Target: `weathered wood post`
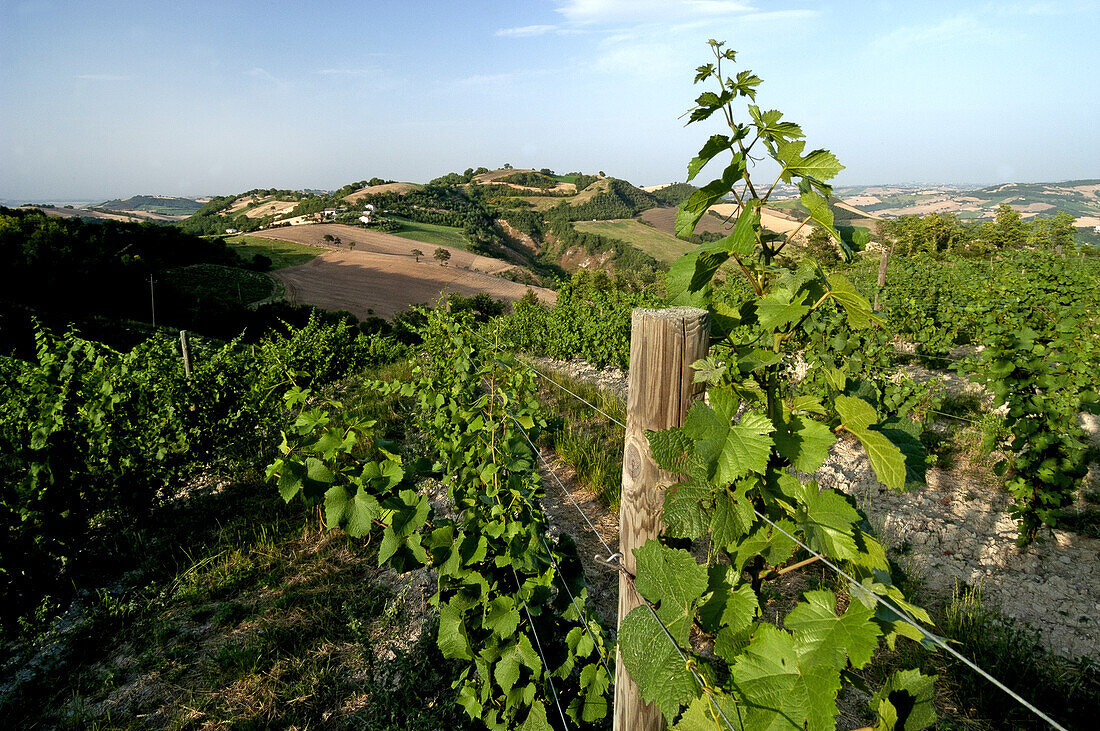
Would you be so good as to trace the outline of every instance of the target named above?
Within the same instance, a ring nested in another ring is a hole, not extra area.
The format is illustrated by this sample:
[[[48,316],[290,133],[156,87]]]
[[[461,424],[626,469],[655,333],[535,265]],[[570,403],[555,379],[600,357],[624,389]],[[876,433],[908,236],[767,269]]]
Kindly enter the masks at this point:
[[[877,312],[879,308],[879,295],[885,286],[887,269],[890,251],[884,248],[881,255],[880,264],[878,274],[878,283],[874,298],[873,306],[873,310]]]
[[[666,309],[635,309],[632,314],[628,404],[627,409],[620,516],[620,562],[632,576],[636,570],[633,550],[659,534],[664,493],[658,486],[677,481],[677,476],[659,470],[652,457],[645,432],[681,426],[692,404],[703,393],[703,384],[693,384],[692,363],[706,355],[708,348],[708,320],[706,310],[689,307],[675,307]],[[650,731],[664,728],[664,719],[659,709],[641,699],[637,687],[623,665],[621,655],[617,655],[615,684],[614,731]],[[619,575],[618,620],[620,624],[628,613],[643,602],[625,576]]]
[[[180,339],[185,376],[190,380],[192,373],[191,356],[188,336],[186,330],[180,330]]]

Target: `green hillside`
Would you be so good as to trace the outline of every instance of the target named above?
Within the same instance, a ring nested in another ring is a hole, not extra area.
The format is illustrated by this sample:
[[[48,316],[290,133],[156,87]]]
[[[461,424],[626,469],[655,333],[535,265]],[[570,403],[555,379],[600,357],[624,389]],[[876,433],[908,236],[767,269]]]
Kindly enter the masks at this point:
[[[688,243],[635,219],[609,221],[579,221],[573,225],[578,232],[597,234],[622,241],[639,249],[659,261],[671,264],[681,256],[695,247]]]
[[[192,199],[177,197],[153,196],[140,195],[124,199],[117,199],[106,201],[99,206],[110,210],[127,211],[142,211],[164,215],[171,215],[190,216],[202,208],[202,204]]]

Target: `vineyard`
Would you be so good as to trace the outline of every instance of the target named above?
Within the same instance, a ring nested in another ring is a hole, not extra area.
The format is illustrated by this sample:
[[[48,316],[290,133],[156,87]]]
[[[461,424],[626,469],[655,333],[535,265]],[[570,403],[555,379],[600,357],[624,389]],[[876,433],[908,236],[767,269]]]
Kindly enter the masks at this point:
[[[1080,424],[1100,408],[1100,261],[1065,250],[1002,250],[981,258],[867,251],[866,232],[836,225],[829,182],[843,167],[828,149],[807,150],[801,127],[755,104],[761,80],[712,40],[713,61],[699,67],[695,82],[708,85],[689,112],[690,123],[721,122],[688,166],[688,181],[724,161],[717,178],[699,188],[678,188],[677,235],[697,243],[664,272],[631,250],[575,230],[570,222],[610,211],[630,216],[658,199],[613,179],[581,206],[554,206],[544,222],[513,214],[511,224],[564,246],[612,247],[619,276],[583,271],[560,283],[553,307],[526,296],[506,312],[459,297],[404,315],[404,342],[339,321],[279,325],[253,341],[186,338],[164,329],[127,351],[35,323],[33,357],[0,357],[0,520],[3,524],[0,600],[4,647],[0,715],[18,726],[209,727],[738,729],[1084,727],[1100,696],[1095,656],[1077,663],[1046,657],[1024,633],[980,610],[980,588],[957,587],[955,600],[938,606],[898,564],[899,553],[852,495],[824,484],[823,471],[840,450],[857,452],[876,491],[898,495],[922,489],[931,468],[947,458],[945,419],[968,423],[976,452],[1006,493],[1020,555],[1064,530],[1097,531],[1099,510],[1080,507],[1094,491],[1096,454]],[[780,236],[761,227],[761,212],[780,182],[797,186],[804,222],[822,230],[845,261],[826,272],[812,256],[792,256],[797,229]],[[500,232],[478,199],[462,198],[460,218],[442,210],[458,194],[437,185],[387,201],[420,224],[463,225],[492,244]],[[627,403],[532,367],[533,356],[629,370]],[[691,240],[710,208],[733,200],[738,210],[725,236]],[[966,401],[915,369],[970,381],[981,397]],[[564,462],[594,495],[583,507],[558,473]],[[515,173],[510,182],[549,190],[559,182],[545,173]],[[780,176],[766,188],[753,166],[761,154],[776,164]],[[618,509],[618,545],[596,526]],[[417,200],[441,203],[430,222]]]

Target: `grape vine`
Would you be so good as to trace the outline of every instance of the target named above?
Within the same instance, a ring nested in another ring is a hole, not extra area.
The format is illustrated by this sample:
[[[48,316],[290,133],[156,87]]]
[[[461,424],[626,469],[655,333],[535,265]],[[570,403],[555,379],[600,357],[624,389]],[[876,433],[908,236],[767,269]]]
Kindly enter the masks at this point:
[[[843,275],[823,273],[813,262],[787,269],[775,261],[790,241],[762,230],[759,211],[779,182],[796,182],[811,220],[828,231],[847,252],[851,245],[833,226],[827,181],[843,168],[827,150],[806,151],[801,127],[753,104],[761,80],[748,69],[728,76],[722,69],[735,61],[735,52],[711,40],[715,61],[697,69],[696,82],[715,81],[719,90],[703,92],[690,112],[690,124],[720,115],[730,132],[711,136],[687,169],[691,180],[720,153],[732,155],[722,175],[693,194],[678,210],[677,233],[688,236],[711,205],[730,195],[741,205],[731,235],[690,252],[672,266],[668,280],[669,302],[708,308],[714,336],[710,356],[695,364],[697,380],[706,382],[706,401],[693,405],[683,427],[650,434],[652,453],[661,468],[682,475],[684,481],[666,488],[663,541],[652,540],[636,551],[638,592],[654,607],[637,607],[621,622],[620,645],[623,660],[645,699],[656,704],[676,729],[728,728],[833,728],[841,682],[867,663],[882,640],[893,646],[898,637],[922,638],[910,621],[930,622],[925,611],[908,603],[893,581],[884,550],[850,499],[805,477],[819,468],[840,432],[860,441],[879,480],[897,490],[919,469],[913,441],[879,412],[866,384],[843,361],[848,338],[837,327],[837,318],[853,333],[868,332],[882,321]],[[792,560],[805,558],[787,533],[841,566],[860,583],[841,597],[828,588],[808,591],[778,627],[760,620],[763,590]],[[931,680],[915,671],[898,672],[869,705],[881,728],[921,729],[932,723]],[[750,293],[737,308],[713,295],[712,279],[723,269],[746,281]],[[781,170],[769,188],[758,188],[751,177],[752,151],[765,152]],[[810,347],[815,355],[806,378],[796,382],[789,367]],[[746,99],[749,122],[738,122],[734,104]],[[707,558],[701,564],[688,549],[669,545],[686,540]],[[902,616],[869,596],[885,597]]]
[[[551,729],[548,714],[559,703],[575,724],[588,724],[606,716],[610,681],[604,658],[609,657],[607,635],[585,606],[586,592],[577,560],[564,546],[551,543],[539,499],[542,491],[531,446],[524,433],[544,427],[531,372],[510,367],[509,356],[492,352],[453,315],[440,308],[428,312],[411,381],[374,384],[381,391],[413,400],[415,428],[426,438],[429,456],[408,464],[370,431],[371,423],[337,421],[332,414],[343,411],[340,402],[318,402],[314,394],[298,388],[287,393],[286,404],[297,412],[294,430],[286,433],[279,457],[268,470],[286,501],[299,496],[323,507],[328,527],[342,526],[351,536],[380,536],[379,562],[402,572],[428,565],[438,573],[438,584],[432,602],[439,612],[438,644],[445,657],[468,661],[457,682],[458,701],[472,718],[480,718],[488,728]],[[440,474],[447,488],[448,504],[433,505],[413,488],[417,477]]]

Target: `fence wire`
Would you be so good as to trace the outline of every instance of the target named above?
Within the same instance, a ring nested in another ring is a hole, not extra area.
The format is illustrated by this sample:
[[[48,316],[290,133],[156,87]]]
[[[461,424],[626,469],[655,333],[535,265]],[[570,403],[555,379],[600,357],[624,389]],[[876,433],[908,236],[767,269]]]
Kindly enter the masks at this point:
[[[782,533],[852,585],[895,614],[900,620],[913,627],[928,640],[967,666],[1057,731],[1068,731],[1064,727],[985,670],[950,646],[941,638],[926,630],[899,608],[873,592],[824,556],[812,549],[802,541],[773,522],[766,515],[754,509],[755,515]],[[582,508],[572,497],[564,483],[528,437],[529,442],[548,472],[552,474],[565,494],[581,515],[590,530],[598,539],[609,554],[601,560],[613,566],[633,584],[634,577],[622,566],[619,552],[613,552]],[[710,694],[710,690],[693,668],[665,624],[661,621],[652,604],[639,595],[643,603],[650,611],[705,694]],[[575,398],[625,429],[625,425],[592,404],[538,371],[528,364],[518,361],[523,365],[568,393]],[[715,707],[731,730],[736,728],[725,714],[719,701]],[[935,413],[973,423],[980,423],[970,419],[936,411]],[[496,351],[501,352],[499,348],[480,335],[474,333]],[[526,432],[520,424],[522,433],[527,437]],[[511,367],[504,363],[500,364],[506,367]]]

